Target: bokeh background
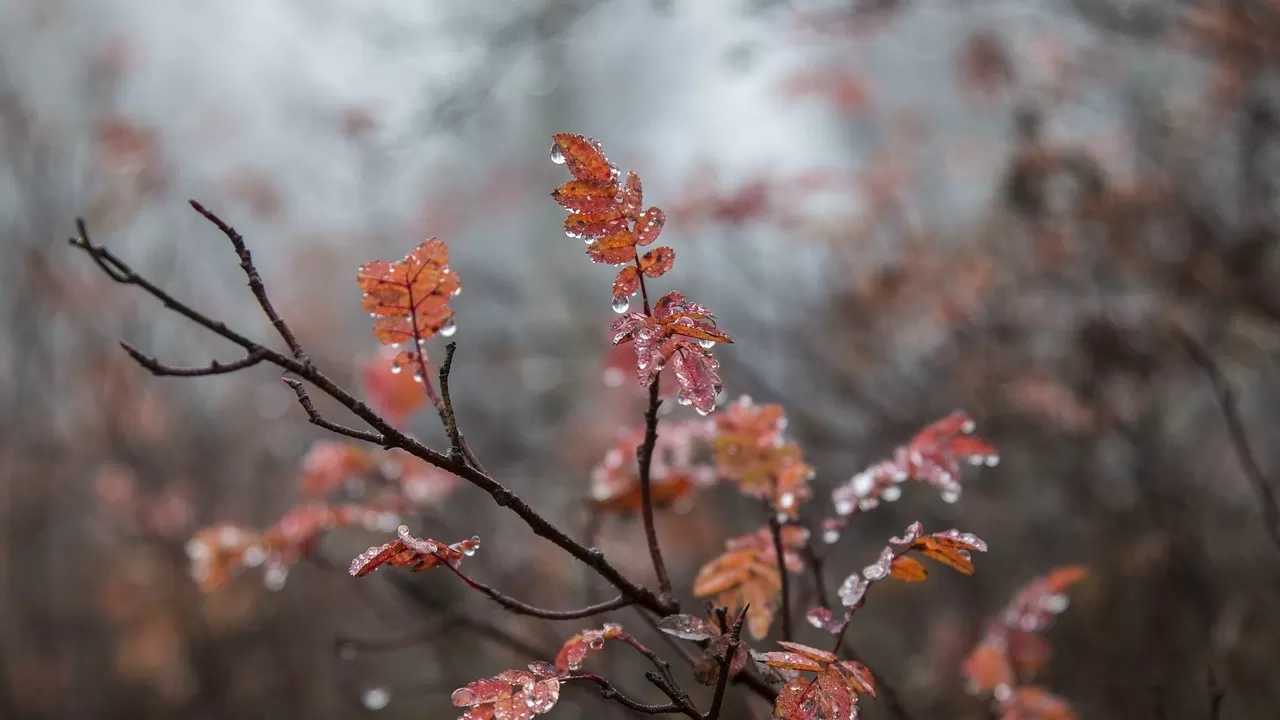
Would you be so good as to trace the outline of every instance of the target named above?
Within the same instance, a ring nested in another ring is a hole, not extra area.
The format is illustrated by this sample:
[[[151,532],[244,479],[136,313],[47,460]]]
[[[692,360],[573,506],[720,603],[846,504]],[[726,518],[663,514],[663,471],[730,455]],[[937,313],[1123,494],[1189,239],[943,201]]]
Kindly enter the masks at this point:
[[[611,369],[609,271],[588,263],[548,194],[565,172],[547,159],[551,133],[569,130],[600,138],[614,162],[641,173],[648,201],[665,207],[677,269],[660,281],[713,308],[737,343],[720,351],[728,396],[782,403],[817,475],[811,521],[831,511],[826,492],[954,408],[966,408],[1002,453],[1001,465],[972,473],[956,505],[917,485],[899,502],[858,517],[827,557],[831,584],[865,563],[911,520],[975,531],[992,546],[973,578],[938,572],[924,585],[888,587],[859,613],[850,641],[917,718],[990,718],[989,703],[966,695],[958,666],[991,617],[1025,581],[1065,563],[1087,564],[1092,572],[1048,637],[1056,652],[1039,680],[1087,718],[1208,718],[1217,691],[1223,718],[1275,718],[1280,704],[1280,549],[1270,542],[1261,501],[1229,436],[1210,379],[1175,339],[1181,331],[1203,347],[1239,395],[1240,415],[1265,483],[1276,463],[1280,292],[1276,288],[1280,4],[1272,0],[599,0],[450,3],[401,0],[228,1],[6,0],[0,9],[0,718],[452,718],[451,689],[550,653],[582,625],[512,618],[444,573],[350,580],[346,560],[387,534],[351,528],[331,534],[279,584],[250,569],[211,594],[191,580],[186,541],[208,524],[264,528],[297,503],[301,458],[322,435],[269,368],[192,381],[152,378],[119,351],[119,337],[180,365],[237,357],[234,350],[107,278],[65,241],[82,215],[95,237],[190,303],[264,340],[272,339],[225,240],[185,204],[196,197],[245,234],[278,306],[324,369],[359,391],[377,351],[353,276],[360,262],[400,256],[427,235],[447,240],[461,281],[454,394],[471,445],[493,473],[575,534],[593,530],[605,551],[641,579],[650,571],[637,521],[584,513],[590,473],[620,429],[641,423],[640,388]],[[423,535],[484,538],[474,574],[546,605],[568,608],[604,591],[588,575],[466,486],[420,517]],[[681,589],[727,538],[759,526],[759,507],[718,487],[685,514],[663,513],[659,528]],[[587,689],[570,689],[551,718],[628,717]],[[620,652],[603,666],[624,688],[655,701],[637,665]],[[444,438],[429,411],[408,425],[437,448]],[[767,710],[737,691],[730,717],[766,717]],[[625,610],[615,618],[657,649],[661,641]],[[866,718],[900,717],[871,700]]]

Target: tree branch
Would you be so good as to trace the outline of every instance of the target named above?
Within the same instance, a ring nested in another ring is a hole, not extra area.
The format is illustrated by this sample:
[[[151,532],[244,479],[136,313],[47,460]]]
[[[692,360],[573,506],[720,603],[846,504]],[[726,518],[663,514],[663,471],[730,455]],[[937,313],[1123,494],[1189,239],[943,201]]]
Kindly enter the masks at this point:
[[[607,561],[600,549],[583,546],[542,516],[517,495],[480,469],[432,450],[394,426],[367,405],[339,386],[310,362],[269,349],[182,303],[136,272],[107,249],[92,243],[82,220],[77,220],[80,237],[69,240],[72,245],[86,252],[110,278],[122,284],[134,285],[161,301],[165,307],[250,352],[262,352],[264,360],[305,380],[359,417],[380,434],[352,435],[363,432],[332,423],[315,414],[311,421],[327,429],[370,442],[379,442],[383,447],[398,448],[434,466],[452,473],[476,486],[491,496],[497,505],[510,509],[537,535],[550,541],[579,561],[592,568],[627,597],[658,614],[666,615],[677,611],[676,603],[669,598],[660,598],[650,590],[630,580]]]
[[[724,656],[720,661],[721,669],[715,690],[711,707],[704,716],[704,720],[719,720],[723,701],[730,676],[732,663],[740,643],[742,626],[749,606],[748,602],[739,612],[730,631],[729,643]]]
[[[459,459],[465,457],[460,433],[457,424],[449,388],[449,378],[456,347],[456,342],[449,342],[446,346],[446,357],[439,369],[439,376],[441,403],[440,413],[450,444],[449,454],[451,458]]]
[[[1192,360],[1205,372],[1214,388],[1219,406],[1224,418],[1229,437],[1238,460],[1246,476],[1250,481],[1260,502],[1264,521],[1270,539],[1276,549],[1280,551],[1280,504],[1268,479],[1257,462],[1248,440],[1248,435],[1240,414],[1236,393],[1207,349],[1183,330],[1175,328],[1174,335]]]
[[[628,697],[602,677],[592,674],[586,674],[564,678],[568,680],[580,679],[592,682],[600,687],[602,697],[613,700],[638,713],[649,715],[676,714],[683,714],[695,720],[701,720],[702,716],[695,711],[691,711],[674,702],[663,704],[645,704]]]
[[[208,210],[195,200],[189,200],[191,207],[212,223],[228,238],[240,260],[240,265],[247,278],[249,286],[264,313],[288,346],[296,359],[305,364],[310,365],[311,361],[289,327],[277,312],[270,301],[260,276],[252,261],[250,253],[242,237],[237,231],[212,212]]]
[[[443,564],[472,588],[486,595],[512,613],[552,620],[568,620],[586,618],[631,605],[633,601],[625,596],[620,595],[612,600],[574,610],[558,611],[541,608],[522,602],[468,576],[442,556],[437,555]]]
[[[660,596],[663,601],[678,609],[672,596],[672,586],[662,554],[655,526],[651,487],[651,475],[652,461],[657,439],[658,412],[661,402],[659,395],[660,391],[660,376],[653,379],[649,386],[648,407],[645,414],[646,422],[644,440],[637,450],[637,458],[641,493],[643,522],[650,554],[658,580]]]
[[[385,437],[375,432],[364,431],[348,427],[326,419],[318,411],[308,394],[302,382],[294,378],[284,377],[280,379],[293,389],[300,404],[306,412],[311,423],[332,432],[359,440],[379,445],[385,445],[387,441]]]
[[[781,580],[781,595],[780,610],[782,622],[782,640],[791,641],[793,637],[793,628],[791,612],[788,570],[786,566],[781,527],[777,515],[766,501],[766,506],[769,511],[769,524]]]
[[[191,377],[208,376],[232,373],[252,366],[257,364],[265,359],[265,355],[256,351],[251,351],[241,360],[225,363],[214,360],[206,367],[181,367],[173,366],[163,363],[156,358],[143,353],[126,341],[120,340],[119,344],[131,358],[154,375],[159,376]]]

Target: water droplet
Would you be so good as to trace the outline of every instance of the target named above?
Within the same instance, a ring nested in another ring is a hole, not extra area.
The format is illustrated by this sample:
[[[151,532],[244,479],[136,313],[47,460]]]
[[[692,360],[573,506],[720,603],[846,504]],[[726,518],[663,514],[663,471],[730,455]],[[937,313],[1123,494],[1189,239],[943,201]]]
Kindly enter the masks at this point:
[[[999,455],[990,455],[985,458],[985,464],[989,467],[994,467],[998,465],[1000,460]]]
[[[1069,605],[1069,598],[1064,594],[1054,594],[1045,599],[1044,605],[1049,612],[1057,614],[1066,610]]]
[[[416,369],[413,374],[413,380],[418,383],[422,383],[424,380],[424,376],[421,369]]]
[[[789,509],[794,507],[796,499],[794,493],[784,493],[779,500],[780,507],[784,509]]]
[[[885,487],[881,494],[882,499],[886,502],[893,502],[899,499],[902,494],[902,490],[900,486],[896,485],[890,485]]]
[[[953,504],[959,501],[961,494],[959,490],[951,489],[946,489],[941,492],[941,499],[946,503]]]
[[[630,299],[626,296],[616,296],[613,298],[612,307],[613,311],[618,314],[622,314],[627,312],[630,306]]]
[[[288,569],[281,566],[272,566],[265,571],[263,579],[264,586],[269,590],[274,592],[283,589],[287,581],[288,573]]]
[[[247,567],[258,567],[265,561],[267,556],[265,550],[258,546],[254,545],[247,548],[242,555],[242,563]]]
[[[186,553],[189,559],[194,560],[198,560],[207,556],[208,552],[208,548],[204,542],[196,539],[191,539],[185,546]]]
[[[564,164],[566,161],[563,150],[558,143],[553,143],[550,149],[549,157],[554,164]]]
[[[677,398],[677,403],[683,406],[688,406],[692,404],[692,400],[683,394],[680,394]]]
[[[841,499],[835,503],[835,509],[838,515],[844,516],[850,514],[854,511],[855,507],[854,503],[846,499]]]
[[[714,409],[714,407],[705,408],[701,406],[694,408],[699,415],[704,417],[709,415]]]
[[[449,338],[456,334],[457,330],[456,317],[452,315],[439,329],[438,334],[442,337]]]
[[[697,342],[704,349],[710,349],[716,345],[716,343],[714,340],[706,339],[702,339]]]
[[[378,687],[366,689],[361,698],[362,705],[367,709],[374,711],[380,710],[386,707],[389,703],[391,699],[390,693],[384,688]]]
[[[402,370],[402,365],[398,362],[393,362],[390,367],[390,372],[393,374],[399,374]]]
[[[840,531],[835,529],[828,529],[823,532],[822,538],[824,542],[828,544],[833,544],[839,540],[840,536]]]

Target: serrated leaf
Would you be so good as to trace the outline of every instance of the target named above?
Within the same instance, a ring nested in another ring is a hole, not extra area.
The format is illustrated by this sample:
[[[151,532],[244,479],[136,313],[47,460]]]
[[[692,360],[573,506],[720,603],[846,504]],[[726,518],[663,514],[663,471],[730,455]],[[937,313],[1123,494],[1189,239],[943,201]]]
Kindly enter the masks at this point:
[[[666,221],[665,213],[659,208],[655,206],[647,209],[635,220],[635,231],[638,245],[645,246],[655,241],[661,233]]]
[[[602,184],[612,182],[614,175],[614,170],[597,141],[578,135],[567,133],[560,133],[553,136],[553,141],[563,158],[566,166],[576,179],[589,183]]]
[[[657,278],[670,271],[674,265],[675,255],[674,250],[666,246],[656,248],[645,253],[640,257],[639,264],[644,275],[650,278]]]

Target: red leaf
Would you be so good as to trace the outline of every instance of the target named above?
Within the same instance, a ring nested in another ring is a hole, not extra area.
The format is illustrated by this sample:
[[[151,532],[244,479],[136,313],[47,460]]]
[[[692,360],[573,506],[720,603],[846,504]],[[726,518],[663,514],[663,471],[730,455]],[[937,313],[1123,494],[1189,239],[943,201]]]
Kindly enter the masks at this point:
[[[640,217],[643,200],[642,185],[638,175],[634,172],[628,172],[623,191],[623,195],[621,204],[623,216],[633,221]]]
[[[635,245],[635,239],[627,228],[627,221],[621,215],[618,209],[615,207],[609,210],[593,214],[575,213],[569,215],[564,222],[565,231],[568,236],[585,240],[599,238],[612,235],[625,234],[631,238],[628,244]]]
[[[425,341],[438,332],[449,334],[454,315],[446,303],[461,290],[457,275],[448,266],[448,249],[443,243],[433,238],[422,243],[402,260],[396,262],[376,261],[362,265],[357,274],[357,280],[364,293],[362,307],[375,318],[374,333],[383,344],[393,345]]]
[[[591,214],[602,214],[615,210],[617,203],[616,197],[608,192],[609,188],[594,183],[577,180],[569,180],[552,192],[552,196],[560,205],[574,213]]]
[[[659,247],[645,253],[639,260],[641,269],[646,277],[657,278],[670,271],[674,265],[675,251],[668,247]]]
[[[598,630],[587,630],[574,635],[565,642],[555,660],[555,666],[562,672],[579,670],[585,657],[589,651],[602,649],[606,640],[617,639],[625,636],[621,626],[613,623],[608,623]]]
[[[634,261],[636,256],[634,237],[629,230],[624,229],[606,237],[592,241],[587,247],[586,253],[595,262],[604,264],[617,265]]]
[[[665,213],[659,208],[655,206],[649,208],[636,219],[636,236],[638,245],[649,245],[658,238],[666,222]]]
[[[555,135],[552,153],[553,159],[562,158],[566,166],[577,180],[594,184],[603,184],[611,182],[617,172],[608,160],[598,142],[576,134],[560,133]]]
[[[613,295],[615,304],[620,305],[623,300],[635,294],[639,288],[639,275],[635,265],[629,265],[620,269],[616,277],[613,287]]]

